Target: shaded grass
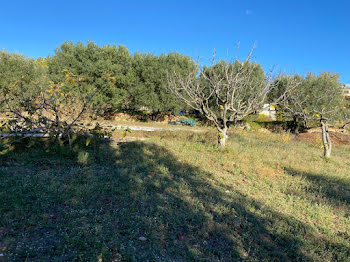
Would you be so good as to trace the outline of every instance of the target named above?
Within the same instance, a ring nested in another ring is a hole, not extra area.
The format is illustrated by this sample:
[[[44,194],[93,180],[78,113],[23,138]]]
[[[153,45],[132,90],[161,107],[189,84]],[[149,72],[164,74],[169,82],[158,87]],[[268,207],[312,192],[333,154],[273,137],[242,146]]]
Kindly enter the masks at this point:
[[[220,152],[215,145],[215,132],[196,134],[182,132],[153,132],[147,141],[112,145],[106,144],[94,149],[79,147],[73,152],[37,145],[12,151],[0,157],[0,173],[1,250],[11,261],[98,261],[184,261],[350,261],[350,212],[349,147],[336,147],[331,162],[322,161],[320,148],[296,141],[286,135],[268,134],[260,132],[236,132],[231,134],[226,148]],[[146,241],[139,240],[140,236],[147,237]]]

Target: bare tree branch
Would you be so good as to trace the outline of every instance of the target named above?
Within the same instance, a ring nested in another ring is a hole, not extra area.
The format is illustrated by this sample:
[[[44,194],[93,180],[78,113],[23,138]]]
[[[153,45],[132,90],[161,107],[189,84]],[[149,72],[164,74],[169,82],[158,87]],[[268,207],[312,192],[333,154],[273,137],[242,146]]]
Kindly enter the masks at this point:
[[[266,102],[267,94],[277,86],[271,72],[265,76],[260,66],[252,61],[252,56],[255,45],[249,53],[246,59],[242,62],[236,59],[230,63],[226,61],[220,61],[215,64],[215,58],[216,54],[214,49],[211,65],[210,67],[202,66],[198,63],[195,71],[191,72],[185,77],[178,75],[174,72],[168,75],[168,85],[171,92],[179,99],[191,108],[200,111],[206,118],[214,123],[217,129],[225,139],[227,136],[227,129],[231,122],[235,123],[249,115],[260,110]],[[291,89],[299,84],[295,82],[290,84],[280,96],[273,101],[274,104],[281,103],[288,95]]]

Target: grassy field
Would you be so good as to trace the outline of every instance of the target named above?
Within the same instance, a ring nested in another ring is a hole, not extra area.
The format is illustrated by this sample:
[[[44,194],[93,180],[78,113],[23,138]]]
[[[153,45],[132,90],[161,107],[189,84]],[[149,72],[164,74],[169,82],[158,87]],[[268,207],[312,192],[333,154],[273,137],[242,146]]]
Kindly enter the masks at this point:
[[[249,132],[237,131],[231,134],[226,148],[221,152],[215,147],[215,132],[197,133],[164,131],[149,133],[146,141],[117,144],[104,144],[99,147],[88,148],[76,146],[73,153],[64,148],[48,146],[38,142],[0,155],[0,251],[8,261],[337,261],[350,261],[350,147],[336,146],[329,162],[322,160],[322,149],[317,141],[313,144],[295,141],[290,134],[268,134],[264,132]]]

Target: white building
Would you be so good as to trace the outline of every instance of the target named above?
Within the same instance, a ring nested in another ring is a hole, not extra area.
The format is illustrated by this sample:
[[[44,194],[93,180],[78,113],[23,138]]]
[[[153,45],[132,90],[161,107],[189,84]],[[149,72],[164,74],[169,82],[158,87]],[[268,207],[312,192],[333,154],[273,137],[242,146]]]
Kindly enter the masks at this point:
[[[266,104],[264,104],[262,111],[258,114],[260,114],[264,115],[268,117],[273,121],[277,120],[276,119],[276,109],[274,105]]]
[[[344,98],[350,99],[350,84],[345,84],[343,90],[343,95],[346,97]]]

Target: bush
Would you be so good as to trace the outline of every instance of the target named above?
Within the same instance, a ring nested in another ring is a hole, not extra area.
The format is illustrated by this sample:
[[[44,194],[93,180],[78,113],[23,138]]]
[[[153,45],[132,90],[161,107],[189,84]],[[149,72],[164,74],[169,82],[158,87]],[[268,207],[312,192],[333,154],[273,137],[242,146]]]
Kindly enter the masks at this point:
[[[185,126],[190,126],[192,127],[196,125],[197,123],[194,119],[190,119],[189,118],[181,120],[181,124]]]
[[[256,122],[250,121],[246,121],[246,123],[249,127],[250,125],[250,130],[253,131],[254,131],[258,130],[262,128],[260,124]]]

